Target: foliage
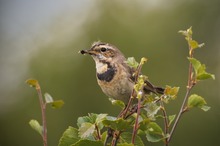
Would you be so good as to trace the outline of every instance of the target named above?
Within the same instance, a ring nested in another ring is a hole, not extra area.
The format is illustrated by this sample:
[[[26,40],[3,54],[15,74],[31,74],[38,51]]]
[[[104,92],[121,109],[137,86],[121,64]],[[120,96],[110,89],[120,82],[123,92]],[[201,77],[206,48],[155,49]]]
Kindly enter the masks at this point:
[[[50,94],[46,93],[44,94],[45,100],[45,102],[43,99],[40,85],[38,81],[34,79],[29,79],[25,82],[32,87],[34,87],[36,90],[37,91],[40,103],[42,118],[42,126],[40,125],[38,121],[34,119],[30,120],[29,125],[42,136],[44,146],[47,146],[47,133],[46,116],[46,106],[47,104],[51,104],[52,108],[56,108],[54,109],[61,108],[63,106],[64,102],[61,100],[56,100],[54,101],[52,96]]]
[[[88,116],[78,117],[77,124],[78,128],[68,127],[60,139],[58,146],[82,146],[86,145],[95,146],[109,145],[116,146],[114,145],[123,146],[131,146],[135,145],[140,146],[144,145],[143,141],[156,142],[163,142],[167,146],[168,146],[170,142],[181,116],[195,107],[204,110],[202,111],[207,111],[211,108],[207,104],[204,98],[196,94],[190,94],[194,86],[200,81],[208,79],[215,79],[214,75],[207,72],[204,64],[203,64],[193,56],[196,49],[204,46],[204,43],[200,44],[196,41],[192,39],[192,33],[193,35],[192,27],[188,28],[190,29],[178,31],[183,35],[184,35],[189,47],[189,54],[188,58],[189,62],[189,66],[188,81],[185,95],[182,104],[178,113],[173,115],[169,115],[166,109],[169,103],[177,98],[179,87],[174,87],[167,85],[162,95],[156,93],[145,96],[143,90],[147,76],[141,74],[142,66],[146,63],[147,59],[143,57],[139,63],[132,57],[128,58],[126,63],[135,70],[134,76],[135,80],[134,88],[128,103],[124,103],[118,100],[109,99],[114,106],[119,106],[122,110],[120,114],[116,117],[106,114],[101,114],[89,113]],[[45,96],[45,103],[42,105],[51,104],[55,108],[60,108],[63,104],[62,100],[54,101],[50,95],[46,93]],[[30,124],[36,131],[42,135],[45,130],[45,125],[41,126],[36,120],[31,120]],[[41,96],[40,87],[36,80],[28,80],[27,83],[32,86],[34,86]],[[138,100],[137,104],[132,104],[132,100]],[[159,122],[162,118],[164,124],[159,124]]]

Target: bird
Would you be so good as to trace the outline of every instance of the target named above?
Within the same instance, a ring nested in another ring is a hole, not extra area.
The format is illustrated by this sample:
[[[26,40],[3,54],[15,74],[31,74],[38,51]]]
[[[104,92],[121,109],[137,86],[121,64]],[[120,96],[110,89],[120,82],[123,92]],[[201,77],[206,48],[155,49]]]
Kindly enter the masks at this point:
[[[95,42],[91,45],[90,49],[80,51],[81,54],[87,54],[91,56],[95,62],[96,70],[96,76],[98,84],[105,95],[116,100],[120,100],[124,102],[124,103],[128,103],[128,102],[130,98],[135,84],[135,80],[133,75],[135,71],[135,70],[126,63],[126,59],[123,53],[115,46],[111,44],[103,42],[97,41],[99,42]],[[155,86],[148,80],[146,80],[145,83],[143,90],[145,94],[155,93],[156,94],[163,94],[164,92],[164,88],[159,87]]]

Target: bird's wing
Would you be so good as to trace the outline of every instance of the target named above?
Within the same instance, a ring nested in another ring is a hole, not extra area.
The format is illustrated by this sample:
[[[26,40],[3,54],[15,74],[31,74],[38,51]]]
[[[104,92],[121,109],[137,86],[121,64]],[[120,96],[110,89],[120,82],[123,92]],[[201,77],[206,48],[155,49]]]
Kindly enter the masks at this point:
[[[146,84],[144,88],[145,93],[148,94],[152,92],[153,93],[159,94],[163,94],[164,92],[164,88],[158,87],[153,85],[149,80],[145,80],[145,84]],[[134,74],[136,70],[135,69],[128,66],[130,73],[131,74],[130,78],[134,83],[135,81],[135,77],[132,75]]]

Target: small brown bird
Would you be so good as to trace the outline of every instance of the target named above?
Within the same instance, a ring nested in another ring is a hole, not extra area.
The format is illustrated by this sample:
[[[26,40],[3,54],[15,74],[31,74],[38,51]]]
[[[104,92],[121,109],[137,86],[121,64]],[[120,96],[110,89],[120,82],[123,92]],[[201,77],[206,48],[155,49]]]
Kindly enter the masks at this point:
[[[133,75],[134,71],[126,62],[126,58],[124,56],[118,48],[108,43],[99,42],[94,42],[89,50],[81,50],[80,53],[83,54],[87,54],[91,55],[95,62],[96,66],[96,74],[98,83],[104,93],[108,96],[113,98],[117,100],[121,100],[127,103],[131,95],[134,85],[134,79],[132,75]],[[163,88],[157,87],[152,84],[148,81],[147,80],[145,81],[146,85],[144,88],[144,92],[147,94],[151,93],[150,92],[154,93],[163,94],[164,90]]]

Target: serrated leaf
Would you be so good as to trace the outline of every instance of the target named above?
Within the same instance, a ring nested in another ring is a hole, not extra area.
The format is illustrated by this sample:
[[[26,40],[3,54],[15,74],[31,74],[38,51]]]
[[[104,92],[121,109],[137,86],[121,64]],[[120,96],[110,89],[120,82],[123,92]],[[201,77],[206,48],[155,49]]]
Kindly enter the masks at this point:
[[[172,98],[170,99],[175,99],[179,91],[179,87],[172,87],[167,85],[164,92],[165,94],[166,95],[170,97]]]
[[[108,114],[98,114],[96,120],[95,124],[96,122],[97,124],[101,122],[105,119],[106,119],[107,115]]]
[[[135,59],[134,57],[128,57],[128,59],[126,61],[127,64],[131,67],[136,69],[137,68],[139,64]]]
[[[79,126],[79,136],[84,139],[87,139],[94,140],[94,138],[92,136],[95,130],[95,125],[90,123],[82,123],[80,128]]]
[[[198,75],[197,76],[197,80],[200,80],[211,79],[215,80],[215,75],[205,72],[203,73],[202,73]]]
[[[61,138],[60,138],[58,146],[69,146],[75,143],[81,139],[78,137],[78,131],[77,129],[70,126],[69,125],[68,129],[65,130]]]
[[[174,120],[176,116],[177,115],[172,115],[168,116],[169,121],[168,126],[170,126]]]
[[[162,140],[163,138],[164,140],[163,132],[161,128],[158,124],[154,122],[150,122],[147,126],[148,129],[146,131],[146,136],[148,141],[153,142],[158,142]]]
[[[56,100],[51,103],[52,107],[56,109],[61,108],[64,104],[63,100]]]
[[[196,74],[198,74],[198,70],[200,69],[201,65],[201,64],[197,59],[188,57],[188,60],[191,62]]]
[[[201,62],[194,58],[188,58],[191,63],[192,63],[194,70],[196,74],[196,79],[199,80],[211,79],[209,78],[214,79],[215,79],[215,76],[212,74],[206,72],[206,67],[205,65],[200,63]]]
[[[100,141],[95,141],[84,139],[82,139],[76,143],[70,146],[103,146],[103,143]]]
[[[45,93],[44,95],[46,103],[50,103],[54,102],[53,98],[52,97],[49,93]]]
[[[119,106],[119,107],[124,109],[125,107],[125,106],[124,102],[120,100],[116,100],[112,98],[109,98],[109,99],[113,105]]]
[[[118,119],[117,118],[112,116],[108,116],[107,115],[106,120],[114,121]]]
[[[198,95],[194,94],[192,95],[188,98],[188,103],[187,104],[188,108],[196,107],[200,108],[205,111],[209,110],[210,108],[207,106],[205,105],[207,104],[204,98]]]
[[[28,85],[37,89],[38,88],[40,88],[38,81],[34,79],[29,79],[27,80],[26,81],[26,82]]]
[[[102,123],[102,121],[106,119],[107,115],[108,114],[98,114],[96,119],[95,123],[98,127],[100,131],[103,127],[104,127]]]
[[[144,109],[145,110],[147,111],[147,115],[149,119],[154,120],[155,120],[155,115],[157,114],[161,107],[156,104],[157,103],[150,102],[148,103],[146,103],[146,105]]]
[[[101,137],[101,141],[104,143],[106,140],[107,135],[107,131],[106,131],[102,133]]]
[[[79,117],[77,121],[77,126],[80,127],[82,127],[80,126],[84,123],[92,123],[93,121],[89,118],[91,117],[85,116],[81,117]]]
[[[112,130],[116,130],[121,131],[122,129],[122,131],[128,129],[131,125],[129,124],[131,123],[121,118],[115,120],[111,120],[107,119],[102,121],[104,122],[102,122],[105,126],[114,129]]]
[[[43,127],[39,124],[40,123],[36,120],[33,119],[29,121],[29,125],[42,136],[43,132]]]
[[[123,132],[121,135],[120,140],[121,138],[122,143],[126,143],[130,146],[131,145],[132,133],[127,132]],[[136,134],[135,141],[134,145],[137,146],[144,146],[144,144],[141,138],[137,135]]]

